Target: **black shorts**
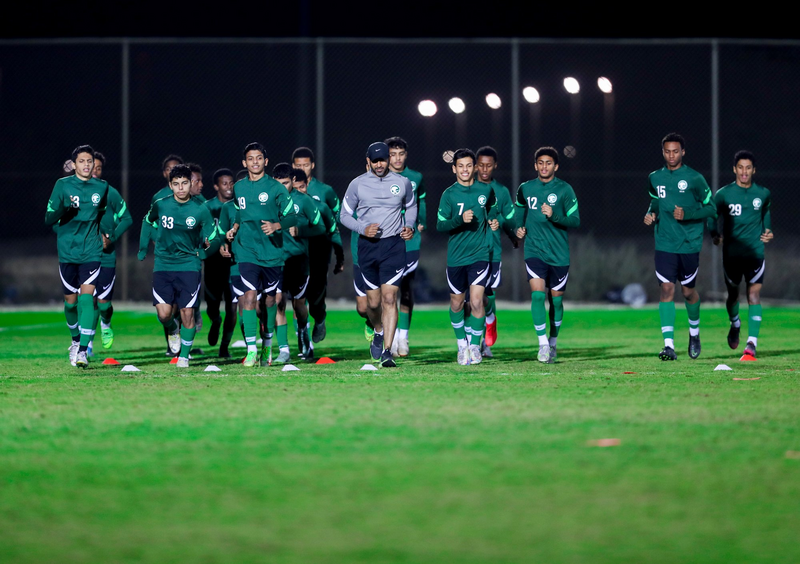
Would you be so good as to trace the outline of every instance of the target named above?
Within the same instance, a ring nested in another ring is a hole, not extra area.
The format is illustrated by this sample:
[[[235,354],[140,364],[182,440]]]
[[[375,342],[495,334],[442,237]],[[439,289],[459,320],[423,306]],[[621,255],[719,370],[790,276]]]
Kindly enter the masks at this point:
[[[406,264],[405,271],[403,277],[407,279],[413,279],[419,264],[420,254],[420,250],[410,251],[406,250]]]
[[[446,267],[446,277],[451,294],[465,294],[471,286],[478,286],[485,287],[488,283],[490,271],[490,263],[487,261],[479,261],[467,266]]]
[[[243,296],[245,292],[245,289],[242,284],[240,276],[237,274],[233,275],[233,273],[230,277],[230,284],[232,299],[232,303],[238,303],[239,297]]]
[[[362,276],[360,266],[357,264],[353,264],[353,283],[356,296],[362,297],[366,296],[367,287]]]
[[[726,283],[731,286],[738,286],[744,277],[746,284],[763,284],[765,269],[765,259],[761,258],[747,257],[723,257],[723,269]]]
[[[115,285],[116,271],[116,267],[109,267],[101,266],[99,275],[95,281],[95,290],[94,294],[98,299],[106,301],[112,301]]]
[[[490,262],[490,271],[489,280],[487,283],[487,287],[494,289],[499,288],[502,283],[501,278],[502,262]]]
[[[525,259],[527,280],[536,279],[544,279],[546,288],[556,291],[564,292],[568,281],[569,273],[569,265],[563,266],[558,266],[550,265],[538,258],[533,257]]]
[[[695,287],[697,275],[699,271],[699,253],[684,253],[680,254],[661,251],[655,251],[655,272],[660,284],[667,283],[678,283],[687,288],[691,288]]]
[[[406,266],[406,260],[405,241],[397,234],[396,236],[378,239],[373,239],[360,236],[358,243],[358,253],[360,270],[367,290],[379,289],[382,284],[399,286]]]
[[[62,287],[65,295],[80,293],[80,287],[83,285],[96,285],[96,281],[99,276],[101,268],[100,261],[93,261],[81,264],[73,263],[59,263],[59,272],[62,283]]]
[[[288,299],[302,299],[306,297],[306,292],[310,278],[309,273],[309,259],[307,255],[296,255],[288,258],[285,262],[280,290]]]
[[[246,291],[255,291],[260,294],[263,293],[274,296],[279,289],[282,277],[282,267],[268,267],[262,266],[252,263],[243,262],[239,264],[239,274],[242,284],[242,288]]]
[[[153,275],[153,305],[163,304],[176,305],[181,309],[192,308],[196,306],[201,285],[201,271],[155,271]]]
[[[204,294],[207,302],[222,302],[225,298],[225,293],[229,285],[231,264],[229,260],[217,254],[204,260],[203,265]]]

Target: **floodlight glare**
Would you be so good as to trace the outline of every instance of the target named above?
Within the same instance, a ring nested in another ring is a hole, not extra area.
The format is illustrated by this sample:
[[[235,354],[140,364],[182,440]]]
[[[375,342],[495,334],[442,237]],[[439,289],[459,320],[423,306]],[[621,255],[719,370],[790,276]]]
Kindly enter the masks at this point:
[[[431,100],[422,100],[418,106],[418,110],[421,115],[425,117],[430,117],[436,114],[437,110],[436,104]]]
[[[580,86],[576,78],[568,77],[563,80],[564,88],[571,94],[577,94],[580,90]]]
[[[459,114],[465,112],[465,104],[462,99],[456,97],[452,97],[448,103],[449,107],[454,113]]]
[[[528,87],[524,88],[522,92],[523,96],[527,102],[534,104],[539,102],[540,96],[537,90],[533,87]]]
[[[496,93],[491,93],[486,95],[486,102],[489,107],[493,109],[497,109],[501,107],[501,99]]]
[[[612,92],[612,86],[611,82],[608,78],[604,77],[599,77],[597,81],[598,86],[601,91],[607,94]]]

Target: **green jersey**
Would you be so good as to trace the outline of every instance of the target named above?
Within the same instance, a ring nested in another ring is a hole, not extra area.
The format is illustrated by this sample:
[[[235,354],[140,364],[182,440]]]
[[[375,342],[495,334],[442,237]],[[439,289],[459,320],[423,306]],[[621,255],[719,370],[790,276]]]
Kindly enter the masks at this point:
[[[232,228],[235,222],[236,214],[236,207],[233,199],[224,203],[221,207],[217,225],[219,242],[217,246],[216,252],[219,252],[219,246],[227,243],[231,252],[230,265],[230,272],[231,276],[235,276],[239,275],[238,265],[232,251],[232,245],[228,243],[226,236],[227,232]]]
[[[119,192],[114,188],[109,185],[108,194],[108,202],[106,214],[109,214],[113,220],[115,226],[113,239],[103,251],[101,258],[101,266],[109,268],[116,266],[116,243],[125,232],[133,224],[133,218],[124,200]]]
[[[324,235],[327,231],[319,208],[328,208],[323,205],[318,206],[314,199],[305,193],[294,190],[290,193],[292,200],[297,220],[296,227],[298,232],[297,237],[292,236],[287,229],[284,239],[284,261],[293,256],[308,255],[308,237]]]
[[[517,227],[524,227],[526,231],[524,246],[524,259],[536,258],[552,266],[569,266],[570,262],[568,229],[579,227],[580,221],[577,197],[571,185],[561,179],[554,177],[548,182],[543,182],[538,178],[527,181],[520,185],[517,191],[515,202],[516,222]],[[542,204],[548,204],[552,209],[552,215],[548,218],[541,210]]]
[[[105,214],[108,200],[109,185],[106,181],[94,178],[83,181],[74,174],[58,179],[55,184],[47,205],[45,220],[46,225],[53,226],[57,225],[57,246],[59,262],[79,264],[100,261],[103,250],[101,232],[110,234],[114,232],[114,225],[110,214]]]
[[[475,182],[469,187],[457,182],[444,191],[440,199],[437,215],[437,231],[449,233],[447,253],[447,267],[467,266],[478,262],[490,260],[492,243],[492,236],[489,232],[487,211],[496,203],[491,185]],[[467,210],[473,210],[474,216],[469,223],[465,223],[462,216]]]
[[[704,223],[707,218],[716,216],[710,188],[702,175],[685,164],[675,170],[669,170],[666,166],[649,174],[649,194],[651,199],[648,213],[656,212],[656,222],[654,226],[655,238],[655,251],[683,254],[699,252],[702,247]],[[675,207],[681,207],[684,211],[684,219],[679,221],[674,218]]]
[[[333,188],[330,186],[312,177],[307,185],[306,193],[314,199],[319,204],[323,204],[328,207],[337,225],[336,229],[328,232],[327,236],[331,243],[341,249],[342,245],[341,235],[338,226],[341,203]]]
[[[176,272],[201,270],[201,259],[198,252],[207,239],[210,243],[217,235],[216,227],[210,214],[204,205],[193,196],[186,202],[178,202],[173,195],[157,200],[151,207],[146,218],[150,224],[156,223],[159,227],[156,231],[154,271],[167,271]]]
[[[161,189],[155,193],[151,199],[151,206],[157,200],[173,195],[172,189],[168,186]]]
[[[278,267],[283,265],[284,232],[288,232],[288,228],[296,224],[296,217],[291,196],[282,184],[268,175],[264,175],[259,180],[253,181],[247,177],[240,180],[234,185],[234,199],[237,210],[235,222],[240,226],[232,246],[237,262],[255,264],[266,267]],[[267,236],[262,230],[262,221],[277,222],[281,223],[281,229]]]
[[[514,206],[511,197],[509,189],[493,179],[490,184],[496,199],[496,205],[489,210],[489,220],[498,219],[500,226],[499,230],[492,231],[492,262],[500,262],[502,257],[501,230],[505,232],[511,237],[515,237],[516,222]]]
[[[714,197],[717,214],[722,223],[723,255],[727,257],[739,257],[764,258],[764,243],[759,239],[766,229],[771,229],[771,219],[770,215],[771,201],[770,190],[754,183],[748,188],[744,188],[734,182],[718,190]],[[717,219],[711,218],[708,222],[712,237],[719,234]]]
[[[418,212],[416,224],[422,225],[423,229],[427,229],[426,214],[426,193],[423,181],[423,174],[407,167],[399,174],[411,180],[412,191],[417,201]],[[421,247],[421,235],[417,225],[411,226],[414,230],[412,238],[406,241],[406,251],[419,251]]]

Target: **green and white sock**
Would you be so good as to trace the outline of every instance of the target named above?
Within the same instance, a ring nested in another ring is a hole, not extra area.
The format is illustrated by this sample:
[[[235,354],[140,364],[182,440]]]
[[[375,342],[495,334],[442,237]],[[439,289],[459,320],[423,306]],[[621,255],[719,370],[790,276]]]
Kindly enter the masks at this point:
[[[253,352],[257,352],[257,338],[259,330],[259,323],[258,316],[255,309],[244,309],[242,315],[245,340],[248,353]]]
[[[78,297],[78,314],[80,329],[80,351],[86,351],[90,342],[92,341],[95,331],[92,323],[94,320],[94,297],[90,294],[80,294]]]
[[[538,340],[539,345],[549,345],[546,332],[547,324],[547,312],[545,306],[546,294],[542,291],[535,291],[531,293],[531,313],[535,330]]]
[[[753,304],[749,306],[748,315],[748,341],[751,341],[757,345],[757,339],[759,334],[761,321],[762,321],[762,308],[761,304]]]
[[[450,307],[449,312],[450,320],[457,340],[460,344],[462,342],[466,344],[467,341],[464,318],[464,309],[458,312],[454,312]]]
[[[180,332],[181,340],[181,344],[179,356],[182,358],[188,359],[193,343],[194,338],[196,333],[196,327],[188,328],[182,326]]]
[[[79,319],[78,312],[78,302],[71,304],[65,301],[64,304],[64,310],[66,321],[71,337],[73,341],[79,341],[80,337]]]
[[[693,304],[686,302],[685,305],[687,311],[690,336],[699,336],[700,310],[700,300],[699,300]]]
[[[664,341],[666,347],[674,348],[674,326],[676,314],[674,302],[671,301],[667,302],[659,302],[659,313],[661,324],[661,330]]]

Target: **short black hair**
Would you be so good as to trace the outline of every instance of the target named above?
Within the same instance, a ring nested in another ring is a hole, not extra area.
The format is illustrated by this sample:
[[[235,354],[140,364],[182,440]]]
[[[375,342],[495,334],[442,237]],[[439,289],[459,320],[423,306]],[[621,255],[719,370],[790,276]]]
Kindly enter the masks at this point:
[[[740,160],[750,160],[754,168],[756,164],[754,155],[751,151],[747,150],[740,150],[735,153],[734,158],[734,168]]]
[[[539,147],[535,152],[534,157],[534,162],[536,162],[541,155],[550,156],[553,160],[554,164],[558,165],[558,151],[554,147],[550,146]]]
[[[291,178],[294,176],[295,169],[287,162],[282,162],[277,164],[273,168],[272,173],[272,177],[276,179]]]
[[[257,142],[251,142],[246,145],[243,151],[243,158],[246,159],[247,153],[251,151],[260,151],[265,159],[267,158],[265,147],[261,143]]]
[[[191,175],[192,171],[189,166],[183,164],[179,164],[172,168],[169,174],[169,182],[176,178],[186,178],[191,180]]]
[[[169,154],[163,159],[161,169],[162,171],[166,169],[168,162],[172,161],[176,161],[180,164],[184,164],[184,161],[182,157],[176,154]]]
[[[197,173],[202,176],[203,172],[201,167],[199,164],[195,163],[187,163],[187,165],[191,171],[192,172]]]
[[[242,169],[237,172],[235,179],[237,182],[242,179],[246,177],[248,174],[248,170],[246,169]]]
[[[399,148],[403,150],[408,150],[408,145],[406,141],[402,138],[398,136],[393,136],[395,137],[390,137],[384,140],[384,143],[390,148]]]
[[[295,159],[300,158],[309,158],[312,163],[315,162],[314,154],[310,147],[302,146],[295,149],[292,154],[291,159],[293,163]]]
[[[479,148],[476,152],[476,157],[478,158],[482,156],[488,156],[493,158],[496,162],[498,159],[497,151],[492,147],[487,145]]]
[[[106,159],[103,153],[99,152],[100,151],[95,151],[93,155],[94,159],[97,160],[101,161],[104,166],[106,163]]]
[[[293,181],[298,182],[307,182],[308,178],[306,172],[302,169],[293,169],[292,175]]]
[[[463,158],[470,157],[474,164],[476,161],[476,156],[474,152],[470,149],[466,148],[460,148],[454,152],[453,157],[452,163],[455,167],[457,161]]]
[[[94,159],[94,154],[95,152],[91,146],[87,144],[88,145],[81,145],[75,148],[72,152],[71,156],[73,161],[75,161],[80,153],[87,153],[91,154]]]
[[[667,142],[678,142],[680,145],[682,150],[685,149],[685,140],[683,136],[676,132],[672,132],[665,135],[662,139],[661,143],[662,149]]]
[[[214,172],[213,177],[213,184],[217,184],[220,177],[225,176],[229,176],[234,179],[234,173],[228,168],[220,168]]]

